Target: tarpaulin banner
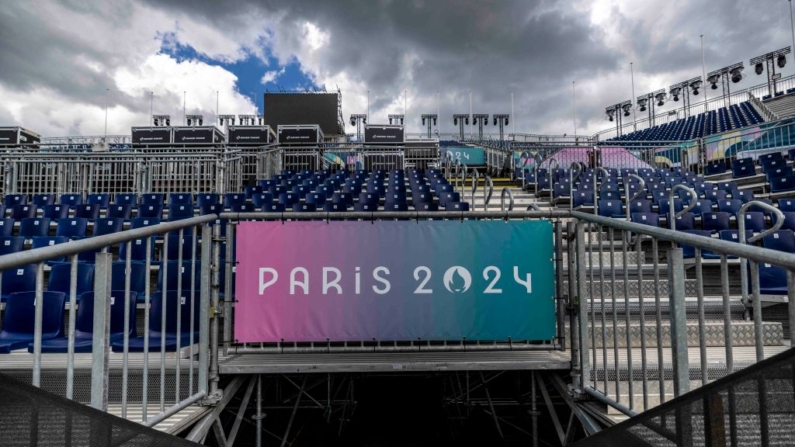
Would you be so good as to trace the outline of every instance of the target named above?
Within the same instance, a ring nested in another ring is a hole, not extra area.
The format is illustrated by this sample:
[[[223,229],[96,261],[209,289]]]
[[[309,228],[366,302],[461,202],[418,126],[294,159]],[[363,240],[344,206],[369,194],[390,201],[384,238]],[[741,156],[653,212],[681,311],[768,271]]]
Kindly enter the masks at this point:
[[[240,342],[319,341],[465,340],[552,340],[555,336],[555,316],[552,224],[547,220],[533,221],[462,221],[300,222],[241,222],[237,229],[235,339]]]
[[[442,148],[447,151],[442,155],[449,157],[453,160],[460,160],[462,164],[469,166],[485,165],[485,150],[481,147],[474,147],[456,146],[454,147],[448,147]]]

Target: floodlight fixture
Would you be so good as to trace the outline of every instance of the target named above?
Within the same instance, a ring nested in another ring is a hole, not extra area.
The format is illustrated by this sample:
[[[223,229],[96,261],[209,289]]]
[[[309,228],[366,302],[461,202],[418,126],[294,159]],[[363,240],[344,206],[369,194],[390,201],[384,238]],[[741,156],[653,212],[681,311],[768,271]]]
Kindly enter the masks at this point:
[[[366,125],[367,121],[367,114],[350,114],[350,121],[352,126],[356,126],[357,132],[357,141],[362,141],[362,125]]]
[[[669,93],[672,97],[673,101],[678,102],[679,100],[679,96],[681,92],[681,87],[673,87],[669,89]]]
[[[219,123],[222,128],[225,124],[228,126],[232,125],[233,126],[235,122],[235,115],[218,115]]]
[[[614,117],[616,110],[616,106],[610,106],[605,109],[605,111],[609,121],[612,122],[614,121]]]
[[[193,126],[200,125],[203,120],[203,115],[186,115],[187,125],[189,126]]]
[[[772,52],[751,59],[750,63],[756,66],[756,71],[757,75],[761,75],[763,70],[763,65],[767,67],[768,86],[769,94],[772,98],[778,92],[777,83],[780,78],[780,74],[777,75],[775,67],[782,68],[786,65],[786,55],[791,53],[792,48],[788,46]]]
[[[731,79],[732,83],[738,83],[742,80],[743,76],[742,74],[743,68],[744,67],[736,67],[730,71]]]
[[[152,115],[154,127],[155,126],[170,126],[170,115]]]
[[[389,123],[392,124],[398,124],[403,125],[404,121],[404,115],[402,114],[390,114],[388,115]]]
[[[657,106],[662,106],[666,103],[667,95],[664,90],[660,90],[654,94],[655,99],[657,102]]]
[[[639,107],[639,110],[642,112],[647,110],[646,106],[647,104],[647,99],[645,98],[639,98],[641,97],[637,98],[637,103]]]
[[[423,126],[426,126],[427,134],[427,138],[432,138],[432,127],[437,125],[437,120],[438,114],[422,114],[421,117]]]
[[[762,63],[760,62],[756,64],[755,65],[755,72],[757,75],[761,75],[763,73],[764,69],[764,67]]]
[[[692,90],[693,95],[698,95],[699,91],[699,90],[703,84],[701,77],[697,77],[690,81],[690,87]]]
[[[458,126],[459,130],[459,136],[462,141],[464,138],[464,126],[469,124],[469,120],[470,116],[469,114],[453,114],[454,125]]]
[[[780,54],[777,58],[777,64],[779,68],[784,68],[786,64],[786,57],[784,54]]]
[[[694,96],[698,94],[698,89],[701,87],[702,83],[701,77],[695,77],[686,81],[680,82],[670,86],[669,89],[669,94],[674,101],[679,101],[680,97],[682,99],[684,115],[686,118],[689,114],[691,101],[690,98],[691,92]],[[679,112],[674,111],[670,113],[675,114]]]

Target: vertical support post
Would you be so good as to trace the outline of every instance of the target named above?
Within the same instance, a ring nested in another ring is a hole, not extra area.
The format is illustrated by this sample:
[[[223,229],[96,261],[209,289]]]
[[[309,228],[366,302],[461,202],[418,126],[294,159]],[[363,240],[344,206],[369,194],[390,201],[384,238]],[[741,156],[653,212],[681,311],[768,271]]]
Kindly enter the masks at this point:
[[[579,326],[576,314],[574,310],[574,304],[576,296],[576,257],[574,240],[573,236],[575,232],[575,222],[567,222],[568,248],[568,298],[567,309],[569,313],[570,327],[571,360],[572,364],[571,369],[571,373],[573,384],[575,388],[581,388],[580,373],[580,358],[579,354],[580,350],[579,341]]]
[[[673,248],[668,253],[668,265],[669,295],[671,310],[671,337],[674,389],[676,397],[688,392],[690,388],[687,343],[686,310],[684,281],[685,275],[683,261],[683,252],[681,248]]]
[[[224,321],[223,328],[223,350],[225,356],[228,352],[232,337],[232,309],[233,299],[232,292],[233,274],[235,270],[236,262],[234,258],[235,231],[237,222],[228,221],[227,224],[227,238],[225,258],[226,261],[223,266],[226,270],[226,280],[224,292],[224,308],[223,317]]]
[[[722,397],[718,392],[713,393],[708,393],[704,398],[704,412],[705,434],[705,445],[708,447],[726,447],[726,443],[725,414]]]
[[[581,367],[581,384],[583,388],[590,385],[590,361],[588,349],[589,344],[588,333],[588,327],[589,323],[587,314],[588,290],[586,286],[586,272],[587,268],[585,251],[584,228],[585,223],[581,222],[577,222],[576,236],[577,250],[577,293],[576,302],[579,327]]]
[[[554,223],[555,239],[555,246],[556,294],[555,298],[557,305],[557,336],[560,350],[565,350],[565,321],[564,316],[566,311],[565,306],[563,286],[563,247],[562,224],[559,220]]]
[[[256,413],[256,447],[261,447],[262,443],[262,383],[261,374],[257,374],[257,390]]]
[[[212,280],[211,296],[210,315],[210,337],[209,341],[210,357],[209,377],[210,383],[210,395],[213,396],[218,392],[219,374],[218,365],[218,347],[219,325],[218,319],[219,297],[220,269],[220,225],[223,223],[218,223],[213,227],[214,237],[212,238],[213,244],[213,259],[211,264]]]
[[[111,293],[111,272],[112,254],[100,252],[96,254],[94,277],[94,301],[93,330],[92,368],[91,383],[91,406],[101,411],[107,411],[108,399],[109,375],[110,329]]]
[[[210,352],[209,339],[209,321],[210,317],[209,313],[211,278],[211,266],[212,228],[207,224],[202,224],[202,231],[201,253],[200,302],[199,346],[198,391],[207,393],[208,389],[208,374],[209,370],[208,357]]]
[[[531,371],[531,409],[532,437],[532,447],[538,447],[538,427],[537,422],[538,422],[537,399],[536,387],[537,385],[535,375],[535,371]]]
[[[34,363],[32,381],[32,385],[36,387],[40,387],[41,377],[41,352],[43,321],[43,310],[44,302],[43,295],[44,291],[43,270],[43,262],[39,262],[36,267],[34,317]]]

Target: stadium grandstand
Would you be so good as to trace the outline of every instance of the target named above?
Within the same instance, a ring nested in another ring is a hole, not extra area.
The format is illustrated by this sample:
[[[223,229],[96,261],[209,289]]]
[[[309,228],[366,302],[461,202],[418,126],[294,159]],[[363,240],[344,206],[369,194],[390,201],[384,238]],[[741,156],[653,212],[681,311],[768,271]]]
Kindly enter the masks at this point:
[[[443,445],[471,437],[486,444],[603,445],[792,445],[795,439],[795,396],[791,331],[795,310],[787,303],[795,288],[795,76],[730,93],[727,85],[741,73],[734,68],[707,77],[707,84],[725,86],[723,95],[655,115],[648,100],[607,108],[606,117],[617,125],[590,137],[503,133],[509,114],[449,116],[455,124],[492,118],[502,134],[431,132],[439,114],[423,115],[428,132],[410,135],[401,124],[367,124],[365,115],[350,116],[358,133],[345,135],[340,93],[266,94],[280,123],[272,129],[266,116],[224,115],[219,126],[205,124],[198,114],[186,126],[172,127],[166,115],[117,137],[47,137],[20,127],[3,127],[0,133],[14,136],[0,158],[0,285],[0,432],[7,443],[67,445],[317,445],[320,438],[341,440],[395,416],[381,414],[367,397],[398,401],[405,392],[422,396],[412,403],[416,415],[445,420]],[[659,108],[669,98],[698,94],[700,79],[652,97]],[[632,107],[650,111],[648,119],[622,124],[620,116]],[[306,124],[301,108],[312,109],[314,123]],[[786,58],[788,48],[770,54]]]

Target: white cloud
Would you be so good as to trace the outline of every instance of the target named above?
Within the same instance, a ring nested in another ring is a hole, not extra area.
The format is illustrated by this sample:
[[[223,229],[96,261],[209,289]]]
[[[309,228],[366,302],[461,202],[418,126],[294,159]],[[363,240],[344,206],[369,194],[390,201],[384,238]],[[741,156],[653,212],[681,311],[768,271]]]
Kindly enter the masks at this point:
[[[281,70],[266,71],[261,79],[261,83],[264,85],[273,82],[280,76],[285,73],[286,68],[283,66]]]

